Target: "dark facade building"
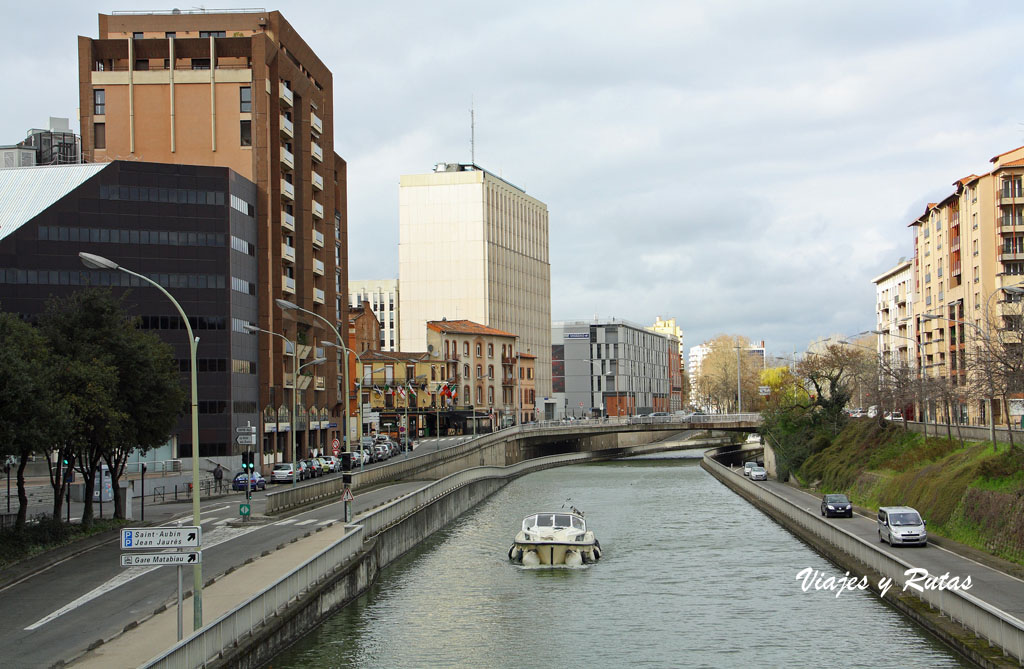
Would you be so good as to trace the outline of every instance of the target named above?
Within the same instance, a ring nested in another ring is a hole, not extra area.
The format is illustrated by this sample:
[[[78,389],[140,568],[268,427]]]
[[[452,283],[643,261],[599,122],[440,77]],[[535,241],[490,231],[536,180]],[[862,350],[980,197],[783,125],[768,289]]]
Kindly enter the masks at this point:
[[[86,286],[110,286],[116,294],[127,293],[126,305],[139,319],[139,327],[153,331],[174,348],[186,389],[189,382],[190,357],[186,331],[176,307],[155,288],[123,272],[86,269],[77,255],[81,251],[97,254],[156,281],[173,295],[188,315],[198,344],[199,457],[222,459],[242,453],[234,443],[235,427],[259,422],[258,352],[256,339],[242,328],[257,321],[258,284],[256,201],[256,185],[228,168],[119,161],[107,163],[0,170],[0,201],[10,204],[0,211],[0,309],[30,320],[42,312],[50,296],[65,296]],[[186,411],[167,445],[144,456],[149,461],[189,458],[192,454],[190,419]]]

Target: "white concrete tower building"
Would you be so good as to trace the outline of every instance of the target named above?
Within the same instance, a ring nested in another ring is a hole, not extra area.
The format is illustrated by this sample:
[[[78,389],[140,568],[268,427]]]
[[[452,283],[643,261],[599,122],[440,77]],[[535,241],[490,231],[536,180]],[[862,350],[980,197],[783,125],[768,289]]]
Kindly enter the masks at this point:
[[[547,206],[503,179],[473,164],[439,163],[432,174],[401,175],[399,197],[400,238],[399,245],[399,282],[401,286],[400,351],[426,351],[426,322],[443,320],[468,320],[518,335],[519,352],[536,356],[536,394],[538,399],[551,397],[551,310]]]
[[[391,279],[356,280],[349,278],[349,307],[360,307],[363,301],[369,302],[371,308],[381,325],[380,350],[385,351],[399,351],[399,327],[400,301],[398,279]]]

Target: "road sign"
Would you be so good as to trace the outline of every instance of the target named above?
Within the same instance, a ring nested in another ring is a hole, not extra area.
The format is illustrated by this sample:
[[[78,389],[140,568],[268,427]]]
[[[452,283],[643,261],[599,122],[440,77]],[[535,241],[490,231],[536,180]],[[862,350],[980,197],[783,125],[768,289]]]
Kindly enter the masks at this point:
[[[759,394],[765,396],[770,395],[771,390],[770,386],[759,386]]]
[[[186,565],[194,565],[202,562],[202,553],[198,551],[194,552],[174,553],[139,554],[121,554],[121,567],[149,566],[164,566],[171,565],[175,566]]]
[[[250,504],[246,503],[240,503],[239,508],[239,512],[240,516],[247,517],[245,516],[250,516],[251,512],[251,508]]]
[[[340,447],[340,443],[339,439],[336,438],[332,440],[332,448],[335,449],[339,449]]]
[[[255,434],[256,428],[257,427],[249,425],[250,426],[242,426],[236,427],[236,433],[241,434]]]
[[[256,439],[254,435],[240,434],[236,438],[237,443],[240,445],[256,445]]]
[[[186,526],[182,527],[125,528],[120,531],[120,549],[167,548],[176,548],[199,547],[201,543],[201,528],[197,526]]]
[[[342,501],[346,502],[350,502],[354,501],[354,496],[350,488],[346,487],[343,492]]]

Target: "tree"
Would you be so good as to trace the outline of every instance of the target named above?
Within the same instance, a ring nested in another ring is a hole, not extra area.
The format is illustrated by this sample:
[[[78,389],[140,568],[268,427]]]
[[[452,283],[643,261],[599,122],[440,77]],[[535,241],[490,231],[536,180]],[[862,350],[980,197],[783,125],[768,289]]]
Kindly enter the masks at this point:
[[[797,365],[797,373],[805,383],[809,384],[808,390],[812,393],[810,407],[815,407],[822,423],[829,426],[833,435],[838,434],[845,422],[845,415],[843,411],[852,396],[851,385],[854,372],[862,363],[865,354],[850,347],[837,344],[828,344],[823,353],[808,353]]]
[[[19,528],[25,527],[28,501],[25,485],[24,472],[31,454],[46,452],[51,445],[62,442],[68,426],[65,405],[57,399],[55,361],[45,339],[37,329],[9,313],[0,313],[0,390],[0,454],[14,457],[17,464],[18,515],[16,523]]]
[[[82,523],[87,528],[93,521],[92,498],[101,461],[106,461],[116,486],[128,457],[135,448],[150,448],[166,439],[184,405],[184,391],[175,372],[169,348],[151,335],[138,330],[125,310],[121,299],[115,299],[109,290],[89,288],[63,298],[51,300],[41,319],[41,326],[54,351],[62,358],[61,390],[67,398],[73,425],[69,445],[75,456],[76,468],[83,476],[85,502]],[[115,501],[115,514],[124,514]]]
[[[745,408],[754,407],[758,401],[758,382],[763,363],[759,358],[749,355],[749,341],[741,336],[721,335],[707,343],[710,350],[701,363],[700,371],[697,380],[697,390],[699,395],[721,411],[737,409],[737,361],[740,367],[740,387],[742,394],[742,403]],[[737,356],[737,345],[740,350]]]

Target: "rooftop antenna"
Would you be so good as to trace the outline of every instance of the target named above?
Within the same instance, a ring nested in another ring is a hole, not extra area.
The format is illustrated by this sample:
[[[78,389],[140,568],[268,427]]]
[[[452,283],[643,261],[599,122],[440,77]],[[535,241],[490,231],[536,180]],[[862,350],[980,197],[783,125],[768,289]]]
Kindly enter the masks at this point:
[[[471,107],[470,111],[471,121],[471,164],[475,164],[475,114],[473,97],[471,95]]]

